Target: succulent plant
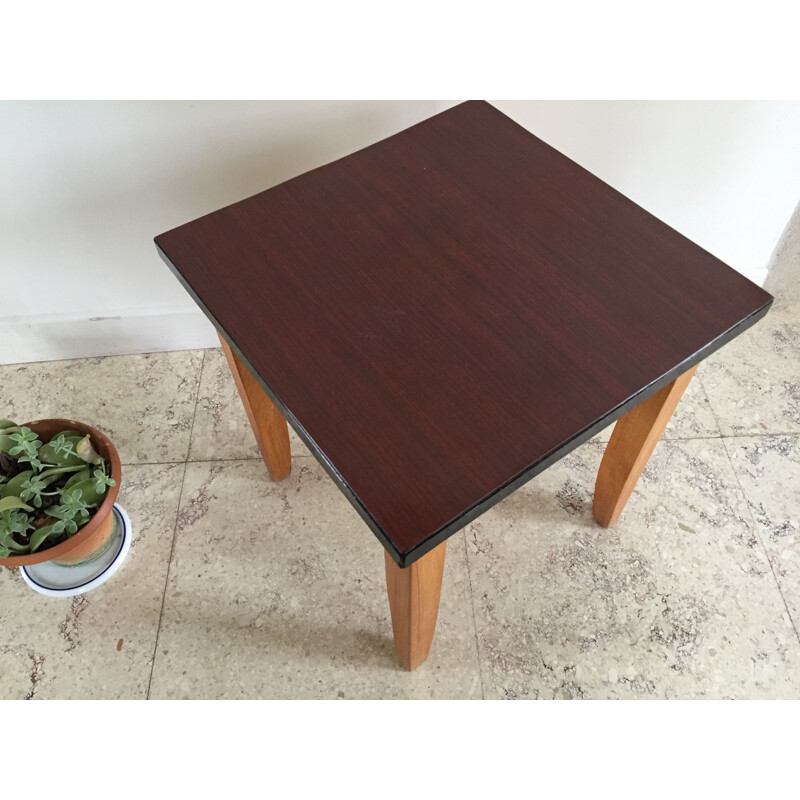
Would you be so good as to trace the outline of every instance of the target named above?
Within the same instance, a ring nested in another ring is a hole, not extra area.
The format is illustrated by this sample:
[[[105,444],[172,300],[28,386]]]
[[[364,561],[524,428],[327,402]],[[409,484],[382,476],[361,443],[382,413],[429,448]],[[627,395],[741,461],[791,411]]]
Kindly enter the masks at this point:
[[[116,482],[109,475],[107,462],[94,450],[90,437],[71,430],[62,431],[45,443],[28,427],[20,426],[3,418],[0,422],[0,558],[33,553],[56,545],[66,540],[91,518],[92,513],[102,502],[108,490]]]

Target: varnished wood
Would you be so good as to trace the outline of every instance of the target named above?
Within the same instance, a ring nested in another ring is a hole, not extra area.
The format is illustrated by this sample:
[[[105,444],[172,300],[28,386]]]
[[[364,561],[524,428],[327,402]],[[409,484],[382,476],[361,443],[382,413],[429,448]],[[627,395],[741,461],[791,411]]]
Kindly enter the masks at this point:
[[[261,454],[273,481],[279,481],[288,476],[291,470],[291,450],[287,422],[275,405],[253,377],[221,335],[220,341]]]
[[[640,401],[643,386],[655,391],[761,318],[772,300],[767,293],[486,103],[469,101],[371,146],[156,237],[161,252],[189,291],[244,360],[398,564],[406,566]]]
[[[621,514],[640,476],[696,369],[692,368],[630,411],[618,420],[607,445],[597,476],[593,504],[593,513],[596,520],[605,527],[612,525]]]
[[[427,659],[433,638],[437,621],[445,557],[446,542],[442,544],[403,570],[397,566],[389,555],[385,553],[386,579],[396,653],[400,661],[406,669],[413,670]]]

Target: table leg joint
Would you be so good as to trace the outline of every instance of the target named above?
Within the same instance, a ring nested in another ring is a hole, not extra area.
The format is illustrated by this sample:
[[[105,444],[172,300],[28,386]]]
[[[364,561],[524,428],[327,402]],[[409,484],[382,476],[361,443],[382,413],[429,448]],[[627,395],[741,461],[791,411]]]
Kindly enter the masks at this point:
[[[604,527],[608,527],[616,521],[622,512],[646,464],[696,369],[693,367],[621,417],[617,422],[607,446],[597,475],[593,505],[593,516]]]

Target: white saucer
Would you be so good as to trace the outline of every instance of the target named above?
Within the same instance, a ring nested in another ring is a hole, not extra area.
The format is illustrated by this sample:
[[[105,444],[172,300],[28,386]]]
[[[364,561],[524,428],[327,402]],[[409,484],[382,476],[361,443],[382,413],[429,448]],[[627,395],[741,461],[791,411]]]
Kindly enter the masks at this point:
[[[51,561],[21,567],[20,571],[25,582],[34,590],[44,595],[55,597],[63,597],[83,594],[107,581],[121,566],[129,552],[132,539],[132,529],[128,515],[120,505],[114,503],[113,510],[115,522],[111,545],[101,556],[94,561],[74,566],[64,566]]]

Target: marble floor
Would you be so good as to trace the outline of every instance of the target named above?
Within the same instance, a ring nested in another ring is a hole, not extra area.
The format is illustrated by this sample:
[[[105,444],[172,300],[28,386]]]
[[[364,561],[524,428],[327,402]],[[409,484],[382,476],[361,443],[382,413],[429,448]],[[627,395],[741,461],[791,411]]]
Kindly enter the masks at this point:
[[[609,531],[596,526],[591,515],[592,483],[610,431],[598,435],[449,540],[439,623],[430,659],[414,673],[402,672],[394,657],[380,545],[293,433],[293,474],[277,485],[268,479],[220,350],[190,351],[1,366],[2,416],[23,420],[48,416],[77,417],[104,429],[120,449],[124,472],[120,500],[134,522],[135,538],[129,559],[114,579],[83,597],[52,599],[33,594],[15,571],[0,569],[0,698],[800,698],[800,298],[777,304],[762,322],[703,363],[621,518]]]

